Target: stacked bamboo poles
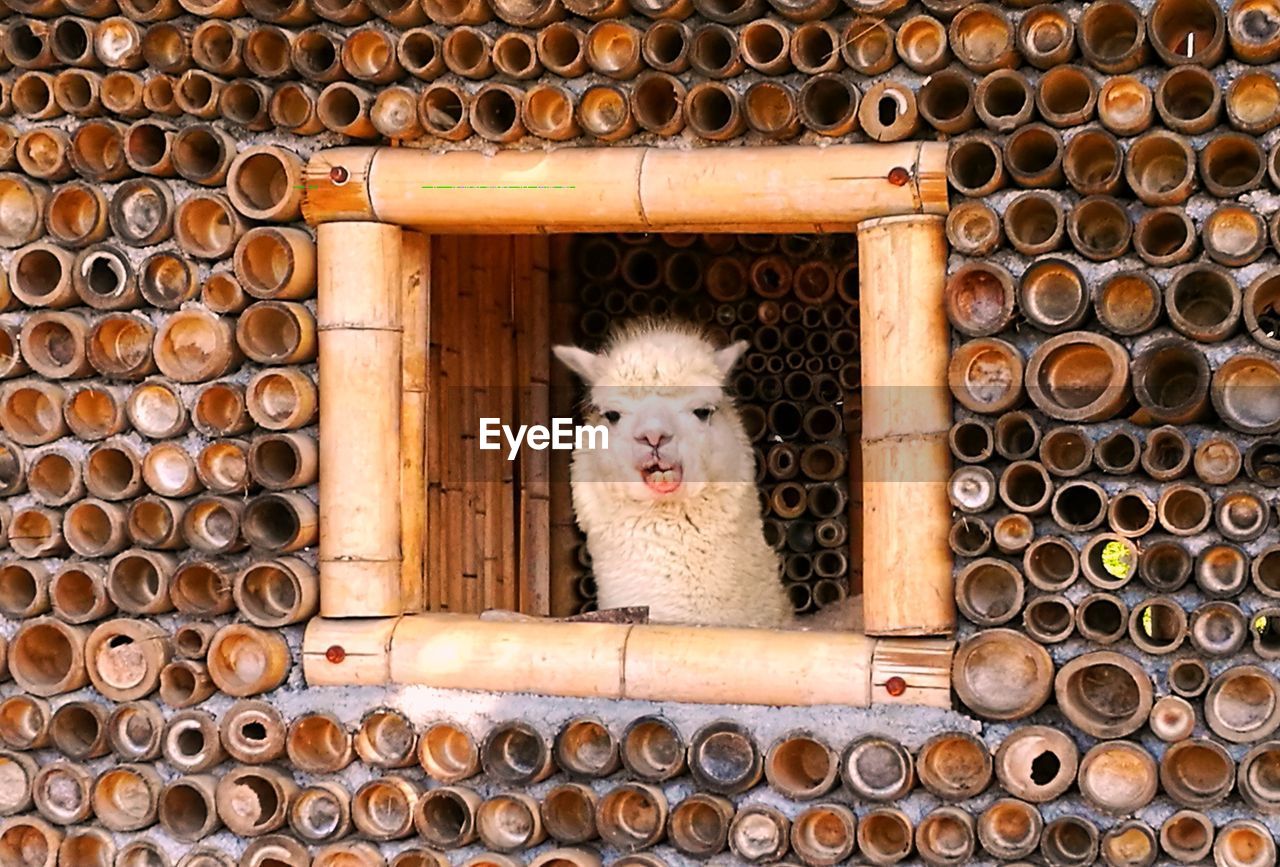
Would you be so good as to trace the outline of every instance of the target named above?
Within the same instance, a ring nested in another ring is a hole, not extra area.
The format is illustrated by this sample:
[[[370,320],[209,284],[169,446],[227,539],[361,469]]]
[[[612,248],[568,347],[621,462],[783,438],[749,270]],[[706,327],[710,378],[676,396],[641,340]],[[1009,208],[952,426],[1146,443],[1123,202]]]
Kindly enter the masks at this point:
[[[765,536],[782,558],[782,580],[797,613],[808,613],[841,601],[861,586],[861,562],[849,517],[859,509],[862,493],[851,485],[850,450],[861,423],[859,351],[856,254],[852,237],[730,235],[598,236],[579,236],[570,255],[577,283],[577,329],[571,339],[589,347],[600,344],[615,323],[635,316],[672,314],[701,323],[720,341],[745,339],[750,345],[731,384],[757,455],[757,477],[765,502]],[[554,547],[566,551],[565,566],[577,575],[569,584],[577,592],[579,612],[594,609],[594,583],[589,556],[569,526]]]

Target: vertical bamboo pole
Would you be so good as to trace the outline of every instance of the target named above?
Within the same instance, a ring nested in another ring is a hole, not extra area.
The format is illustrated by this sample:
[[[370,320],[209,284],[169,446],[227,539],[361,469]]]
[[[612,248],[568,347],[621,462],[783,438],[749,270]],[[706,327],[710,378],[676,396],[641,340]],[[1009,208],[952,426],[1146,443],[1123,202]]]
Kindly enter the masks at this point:
[[[430,385],[427,404],[426,441],[427,516],[425,524],[427,528],[437,527],[437,532],[426,536],[424,546],[426,558],[428,611],[447,611],[447,593],[444,534],[440,529],[446,527],[443,507],[445,460],[447,437],[442,415],[446,399],[444,367],[446,352],[444,342],[452,332],[451,305],[445,306],[445,292],[434,292],[430,298],[430,354],[429,363]],[[433,236],[431,243],[431,278],[437,285],[455,288],[456,236]]]
[[[351,222],[318,226],[318,294],[319,362],[321,366],[320,411],[323,434],[320,441],[320,571],[322,616],[346,617],[402,614],[400,480],[400,397],[402,389],[401,229],[391,225]]]
[[[430,266],[430,246],[428,236],[406,230],[402,235],[402,256],[401,267],[403,316],[402,353],[401,440],[401,484],[402,606],[405,611],[424,610],[426,598],[424,551],[427,506],[425,469],[426,441],[426,402],[428,398],[429,360]]]
[[[550,376],[550,242],[546,236],[520,236],[515,241],[518,253],[513,266],[514,310],[517,370],[516,381],[520,423],[551,426],[549,384]],[[546,616],[552,613],[550,573],[550,515],[549,492],[551,451],[527,451],[521,456],[519,495],[518,557],[520,609],[523,613]]]
[[[554,450],[549,457],[549,576],[550,612],[554,617],[574,614],[578,602],[573,580],[577,568],[575,554],[578,537],[574,516],[569,481],[570,452]],[[550,238],[549,250],[551,289],[547,304],[550,316],[549,341],[552,345],[572,343],[574,339],[573,326],[578,316],[574,290],[573,247],[575,235],[555,235]],[[572,417],[575,388],[572,375],[564,365],[551,366],[549,378],[549,415],[557,417]]]
[[[936,216],[907,216],[870,220],[859,225],[859,245],[863,421],[861,444],[863,476],[863,597],[865,628],[868,635],[927,635],[951,633],[955,626],[951,557],[947,542],[950,522],[945,486],[951,465],[946,437],[952,418],[946,378],[950,334],[943,304],[947,249],[944,236],[944,219]]]

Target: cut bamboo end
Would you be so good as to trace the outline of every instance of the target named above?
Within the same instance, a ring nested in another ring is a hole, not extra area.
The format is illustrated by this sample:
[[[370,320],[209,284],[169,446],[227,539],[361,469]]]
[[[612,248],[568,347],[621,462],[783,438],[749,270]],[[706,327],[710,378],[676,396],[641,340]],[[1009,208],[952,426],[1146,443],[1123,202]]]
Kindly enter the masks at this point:
[[[292,778],[273,768],[240,766],[218,778],[215,794],[215,800],[218,816],[230,831],[241,836],[258,836],[278,830],[286,821],[290,804],[297,792],[297,787]]]
[[[58,854],[64,835],[43,819],[33,816],[15,816],[0,821],[0,851],[18,853],[24,863],[37,867],[54,867],[58,860]]]
[[[998,858],[1012,860],[1025,857],[1034,852],[1040,840],[1044,822],[1039,810],[1030,804],[1013,798],[1003,798],[996,801],[980,815],[977,825],[978,839],[985,850]]]
[[[26,694],[16,694],[0,701],[0,738],[11,750],[26,751],[44,748],[50,743],[49,728],[52,711],[51,706],[45,700]]]
[[[979,794],[989,785],[992,775],[992,757],[979,739],[961,732],[948,732],[933,736],[922,746],[917,756],[916,769],[921,782],[929,791],[946,800],[962,800]]]
[[[52,822],[65,826],[85,821],[92,814],[91,794],[93,775],[83,766],[63,761],[55,761],[41,766],[32,783],[32,797],[37,810]]]
[[[51,696],[71,691],[87,684],[89,679],[85,665],[88,628],[69,625],[50,617],[43,617],[24,622],[10,643],[8,656],[10,675],[26,691],[39,696]]]
[[[419,740],[418,757],[423,770],[433,779],[446,784],[454,784],[475,775],[480,769],[479,752],[473,737],[468,730],[448,721],[437,721],[427,726]]]
[[[355,756],[351,734],[335,717],[326,713],[313,713],[299,717],[290,724],[285,741],[287,753],[292,764],[302,770],[312,773],[334,773],[347,766]]]
[[[245,697],[274,689],[284,681],[290,668],[290,654],[284,639],[279,634],[240,624],[231,624],[219,630],[209,649],[208,663],[210,676],[221,691],[237,697]]]
[[[147,761],[160,755],[165,723],[164,717],[158,706],[150,702],[137,701],[122,703],[112,710],[106,726],[106,733],[113,752],[127,761]]]
[[[154,691],[158,685],[161,668],[171,659],[171,646],[165,633],[149,621],[116,619],[97,625],[89,636],[84,649],[89,677],[95,688],[104,695],[116,701],[132,701],[143,697]]]
[[[961,643],[955,654],[952,671],[953,685],[962,702],[980,716],[993,719],[1016,719],[1030,714],[1040,707],[1052,691],[1053,663],[1045,649],[1020,633],[1004,629],[985,630]]]
[[[60,706],[50,718],[49,732],[54,747],[65,756],[76,761],[85,761],[106,755],[109,751],[109,743],[106,732],[108,711],[104,706],[89,701],[73,701]]]
[[[966,864],[972,856],[976,845],[976,832],[973,818],[966,812],[956,807],[942,806],[924,816],[916,827],[915,839],[916,851],[925,861],[942,864]]]
[[[789,836],[790,822],[780,811],[766,805],[752,803],[740,808],[734,818],[729,831],[729,845],[734,855],[748,862],[759,863],[778,860],[785,854],[789,846]]]
[[[93,812],[101,823],[111,830],[118,832],[137,831],[156,822],[160,794],[163,787],[163,781],[151,766],[136,764],[125,764],[106,770],[95,782],[92,794]]]
[[[216,778],[211,775],[193,775],[178,778],[166,784],[160,796],[158,818],[162,828],[175,839],[185,842],[196,842],[211,834],[221,826],[215,802]]]

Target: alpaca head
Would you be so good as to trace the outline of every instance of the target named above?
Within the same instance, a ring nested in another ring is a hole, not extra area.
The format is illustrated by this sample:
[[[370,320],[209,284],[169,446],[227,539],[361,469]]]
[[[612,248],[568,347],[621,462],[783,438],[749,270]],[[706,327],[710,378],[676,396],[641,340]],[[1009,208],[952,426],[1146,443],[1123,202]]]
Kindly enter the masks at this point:
[[[697,497],[710,484],[753,481],[752,453],[741,422],[725,389],[728,375],[748,345],[741,341],[719,350],[695,328],[661,320],[639,320],[621,329],[598,354],[573,346],[556,346],[555,355],[578,375],[588,387],[587,423],[608,428],[608,448],[582,449],[574,455],[574,481],[610,486],[610,494],[638,501],[666,501]]]

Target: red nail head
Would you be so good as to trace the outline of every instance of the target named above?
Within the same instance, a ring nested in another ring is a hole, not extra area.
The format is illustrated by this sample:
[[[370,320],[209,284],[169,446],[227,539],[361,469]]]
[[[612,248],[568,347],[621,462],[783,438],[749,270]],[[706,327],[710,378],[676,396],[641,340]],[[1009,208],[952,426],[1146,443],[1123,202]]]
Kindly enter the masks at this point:
[[[349,172],[342,166],[333,166],[329,173],[329,178],[332,183],[340,185],[346,183],[349,178]]]
[[[339,645],[332,645],[326,650],[325,655],[327,661],[335,665],[343,662],[346,656],[345,649]]]
[[[887,680],[885,684],[885,688],[889,695],[894,697],[898,697],[904,694],[907,688],[907,684],[903,678],[895,676]]]
[[[893,185],[898,186],[903,186],[907,184],[910,179],[910,174],[907,169],[900,167],[894,167],[888,174],[887,180]]]

